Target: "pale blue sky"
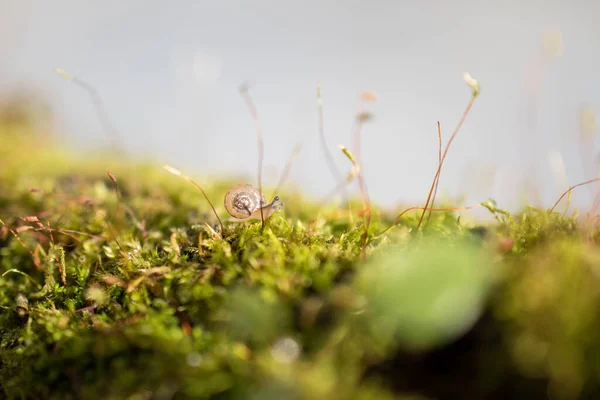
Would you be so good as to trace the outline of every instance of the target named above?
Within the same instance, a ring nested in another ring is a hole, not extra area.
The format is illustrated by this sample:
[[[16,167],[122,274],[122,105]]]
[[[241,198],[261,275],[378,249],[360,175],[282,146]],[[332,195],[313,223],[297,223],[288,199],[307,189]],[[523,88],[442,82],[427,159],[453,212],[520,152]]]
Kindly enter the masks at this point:
[[[494,196],[501,204],[514,205],[520,179],[535,167],[539,170],[546,203],[552,203],[564,185],[551,174],[547,153],[558,150],[563,157],[569,184],[585,180],[578,143],[578,111],[584,102],[600,108],[599,1],[264,1],[172,1],[16,1],[0,0],[0,90],[26,83],[42,90],[53,103],[64,137],[78,146],[93,147],[103,144],[104,137],[86,93],[53,74],[57,66],[92,84],[102,95],[111,118],[124,136],[130,154],[150,155],[196,174],[243,173],[254,175],[256,168],[256,142],[252,122],[237,87],[246,80],[254,82],[253,94],[265,133],[265,181],[274,185],[278,179],[272,168],[281,170],[292,147],[300,140],[304,148],[291,173],[295,183],[319,196],[335,185],[318,142],[316,127],[315,82],[322,82],[327,137],[340,169],[348,170],[347,160],[334,147],[339,143],[351,145],[351,128],[359,94],[366,89],[377,93],[378,103],[369,106],[376,119],[362,131],[364,171],[373,200],[386,204],[423,202],[437,163],[436,121],[441,120],[443,135],[448,139],[471,95],[461,76],[467,70],[482,84],[482,92],[448,156],[440,188],[444,192],[467,195],[469,204]],[[561,31],[565,54],[548,65],[538,102],[536,137],[527,130],[526,76],[539,57],[543,34],[549,31]],[[589,201],[589,192],[583,188],[574,198],[578,202]],[[496,180],[486,178],[496,169]]]

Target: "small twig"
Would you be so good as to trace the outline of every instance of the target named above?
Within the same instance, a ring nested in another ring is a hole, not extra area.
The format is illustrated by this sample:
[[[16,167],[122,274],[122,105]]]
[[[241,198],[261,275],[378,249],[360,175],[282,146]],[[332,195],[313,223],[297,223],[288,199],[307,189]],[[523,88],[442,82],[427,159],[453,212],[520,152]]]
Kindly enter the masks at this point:
[[[221,228],[221,232],[224,232],[224,227],[222,222],[214,206],[200,185],[196,183],[193,179],[185,175],[180,171],[173,167],[165,164],[163,168],[172,174],[181,178],[187,181],[193,185],[200,190],[206,200],[209,204],[214,214],[218,221]]]
[[[249,92],[249,86],[246,84],[242,84],[239,90],[242,96],[246,103],[249,110],[254,123],[257,138],[258,148],[258,188],[260,193],[262,193],[262,169],[264,154],[264,142],[261,128],[256,107]],[[263,207],[260,207],[261,221],[261,229],[264,229],[265,220],[264,217]]]
[[[572,186],[567,189],[557,200],[549,211],[551,214],[558,205],[562,199],[574,189],[594,182],[600,181],[600,178],[595,178]]]

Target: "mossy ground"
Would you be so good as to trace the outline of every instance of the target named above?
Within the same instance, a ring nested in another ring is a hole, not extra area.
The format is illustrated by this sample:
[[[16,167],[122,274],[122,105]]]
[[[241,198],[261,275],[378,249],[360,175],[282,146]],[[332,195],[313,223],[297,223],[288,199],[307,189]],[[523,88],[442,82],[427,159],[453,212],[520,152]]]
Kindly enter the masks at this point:
[[[321,205],[290,191],[279,193],[286,204],[283,211],[270,218],[262,231],[260,223],[229,224],[218,238],[203,222],[217,223],[207,203],[193,186],[171,175],[154,164],[132,165],[106,157],[77,156],[66,152],[21,126],[4,126],[0,132],[0,318],[0,397],[42,399],[169,399],[173,398],[276,399],[568,398],[594,398],[600,385],[600,256],[593,229],[569,215],[530,208],[514,216],[491,209],[499,218],[485,228],[460,219],[455,212],[434,213],[424,229],[416,230],[419,212],[407,213],[394,229],[368,244],[365,262],[361,256],[362,221],[359,200],[344,208],[334,204]],[[198,178],[222,217],[226,217],[221,199],[232,182],[211,182]],[[396,215],[385,215],[374,208],[369,239],[388,226]],[[117,177],[118,196],[107,170]]]

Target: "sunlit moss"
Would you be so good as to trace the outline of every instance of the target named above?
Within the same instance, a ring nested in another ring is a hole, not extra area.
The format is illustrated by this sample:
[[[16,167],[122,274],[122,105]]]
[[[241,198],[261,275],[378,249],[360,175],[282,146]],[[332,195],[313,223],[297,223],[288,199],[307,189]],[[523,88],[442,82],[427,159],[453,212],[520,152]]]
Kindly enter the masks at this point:
[[[407,213],[393,230],[376,237],[395,218],[374,208],[365,262],[361,257],[361,199],[353,200],[348,208],[310,201],[291,189],[279,193],[287,206],[267,221],[263,231],[259,223],[226,224],[222,233],[206,201],[192,186],[166,173],[154,163],[129,164],[104,155],[78,155],[50,146],[25,145],[14,131],[0,155],[0,398],[84,399],[217,398],[375,399],[464,398],[463,393],[491,399],[496,392],[514,396],[575,398],[594,392],[600,384],[598,327],[600,256],[592,234],[584,234],[575,217],[530,208],[514,215],[487,204],[498,220],[483,228],[461,220],[452,212],[434,213],[418,231],[419,212]],[[221,199],[233,181],[198,176],[221,216],[226,216]],[[423,359],[449,367],[447,376],[421,366]],[[119,194],[106,172],[116,175]]]

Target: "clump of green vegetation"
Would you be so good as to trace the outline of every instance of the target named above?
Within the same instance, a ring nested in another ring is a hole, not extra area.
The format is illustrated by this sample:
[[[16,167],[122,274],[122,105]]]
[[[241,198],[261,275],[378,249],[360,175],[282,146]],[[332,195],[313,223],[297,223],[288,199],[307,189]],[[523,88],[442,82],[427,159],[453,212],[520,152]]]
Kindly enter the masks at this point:
[[[364,203],[360,198],[343,209],[280,192],[286,207],[264,222],[226,224],[221,231],[209,205],[193,186],[170,175],[154,163],[131,165],[103,156],[75,156],[46,140],[25,120],[0,127],[0,314],[0,397],[42,399],[304,399],[547,398],[570,399],[596,396],[600,387],[600,269],[596,230],[580,223],[577,217],[532,207],[512,216],[491,201],[483,203],[498,219],[484,227],[460,219],[454,210],[435,212],[425,219],[423,210],[414,209],[397,218],[370,206],[368,220],[357,215]],[[221,199],[234,181],[213,181],[202,185],[221,217],[225,215]]]

